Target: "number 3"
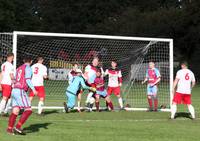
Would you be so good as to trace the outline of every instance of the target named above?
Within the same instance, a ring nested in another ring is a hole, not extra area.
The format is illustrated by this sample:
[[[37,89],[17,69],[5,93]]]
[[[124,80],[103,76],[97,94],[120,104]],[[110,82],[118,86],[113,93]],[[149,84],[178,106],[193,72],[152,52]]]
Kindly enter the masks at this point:
[[[34,74],[38,74],[38,72],[39,68],[37,67],[35,67],[35,69]]]
[[[186,73],[185,78],[185,80],[189,80],[190,79],[189,74],[190,73]]]

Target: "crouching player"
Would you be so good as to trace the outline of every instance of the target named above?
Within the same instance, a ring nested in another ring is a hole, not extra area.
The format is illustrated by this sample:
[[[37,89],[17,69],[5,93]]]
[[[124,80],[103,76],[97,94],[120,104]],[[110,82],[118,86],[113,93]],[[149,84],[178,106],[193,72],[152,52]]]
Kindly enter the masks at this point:
[[[145,80],[141,83],[143,84],[148,81],[147,90],[147,97],[149,105],[149,111],[153,111],[152,104],[154,100],[154,111],[157,111],[158,103],[157,92],[158,90],[157,85],[160,81],[161,80],[161,76],[159,71],[156,67],[155,69],[155,63],[153,62],[149,62],[149,68],[147,70]]]
[[[72,70],[68,73],[68,84],[70,85],[72,82],[77,73],[76,72],[77,70],[82,72],[82,71],[78,69],[79,65],[78,63],[74,63],[73,66]],[[83,91],[81,88],[77,93],[77,102],[78,100],[77,104],[78,108],[78,112],[81,112],[81,108],[80,110],[81,104],[81,98]]]
[[[74,77],[72,81],[69,85],[66,91],[67,101],[67,105],[65,101],[64,103],[64,106],[65,112],[69,112],[69,110],[74,108],[76,101],[77,93],[81,88],[82,87],[84,89],[88,89],[94,92],[96,91],[96,89],[91,87],[86,86],[84,79],[82,76],[82,72],[79,70],[76,71],[76,76]]]
[[[99,101],[100,97],[104,98],[106,101],[110,109],[112,110],[114,109],[113,106],[112,101],[111,101],[109,96],[107,95],[107,91],[105,90],[104,81],[103,76],[102,78],[101,70],[97,70],[96,75],[97,76],[94,81],[94,82],[96,86],[96,92],[95,97],[96,101],[95,102],[96,106],[96,110],[99,111]]]
[[[14,85],[13,87],[11,96],[12,100],[12,112],[9,118],[7,132],[11,134],[17,134],[24,135],[23,131],[21,128],[22,126],[26,121],[32,113],[32,111],[30,101],[26,93],[28,89],[29,86],[35,95],[37,92],[34,87],[31,81],[32,73],[31,67],[30,66],[32,62],[31,58],[28,57],[24,59],[24,64],[17,68],[16,73]],[[17,124],[16,123],[16,127],[14,127],[16,120],[17,117],[19,113],[20,109],[24,109],[24,111],[21,116]]]

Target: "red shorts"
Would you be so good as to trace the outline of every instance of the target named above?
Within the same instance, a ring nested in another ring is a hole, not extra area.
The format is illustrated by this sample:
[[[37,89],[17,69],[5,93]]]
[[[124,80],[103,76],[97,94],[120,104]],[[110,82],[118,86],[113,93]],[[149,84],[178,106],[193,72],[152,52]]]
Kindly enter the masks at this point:
[[[40,98],[45,98],[45,94],[46,96],[45,91],[45,90],[44,86],[36,86],[34,87],[37,92],[38,92],[37,96]],[[33,97],[35,96],[32,90],[30,91],[30,95],[28,96]]]
[[[108,87],[107,92],[108,95],[111,95],[113,93],[115,96],[120,95],[120,87]]]
[[[1,84],[2,90],[2,95],[5,97],[10,98],[12,89],[11,85],[3,84]]]
[[[176,92],[173,99],[173,102],[177,104],[191,104],[191,95],[189,94],[184,94]]]

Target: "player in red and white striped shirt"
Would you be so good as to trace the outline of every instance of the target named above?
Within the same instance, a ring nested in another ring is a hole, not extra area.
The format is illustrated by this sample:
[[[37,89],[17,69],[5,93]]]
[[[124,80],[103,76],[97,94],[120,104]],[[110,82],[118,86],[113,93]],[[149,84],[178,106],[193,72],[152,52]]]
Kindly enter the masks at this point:
[[[125,108],[123,106],[123,102],[120,92],[120,88],[122,85],[122,76],[121,71],[117,66],[117,62],[114,60],[112,60],[111,63],[111,68],[106,70],[105,73],[106,76],[107,74],[109,78],[108,83],[108,87],[107,91],[108,95],[111,95],[112,93],[116,96],[118,97],[118,101],[121,109]]]
[[[14,54],[12,53],[8,53],[7,57],[7,61],[1,65],[2,76],[1,85],[2,89],[2,93],[3,97],[0,103],[0,113],[1,115],[3,111],[6,115],[8,111],[8,109],[9,105],[10,107],[11,99],[10,99],[12,88],[12,82],[14,79],[14,67],[12,63],[14,58]]]
[[[171,109],[171,119],[173,119],[175,118],[175,114],[177,110],[177,104],[186,104],[188,107],[189,113],[190,111],[193,120],[195,117],[195,113],[194,108],[191,104],[191,91],[192,89],[195,85],[195,77],[192,71],[188,69],[188,66],[186,62],[182,62],[184,63],[181,63],[181,70],[180,70],[177,72],[176,77],[174,81],[173,88],[173,93],[175,92]]]
[[[42,107],[44,104],[45,96],[44,79],[47,79],[47,69],[45,65],[43,65],[43,61],[44,61],[43,57],[38,57],[37,60],[38,62],[35,64],[31,66],[32,71],[33,73],[32,78],[31,82],[32,80],[33,85],[38,93],[37,96],[39,97],[38,110],[38,114],[41,114],[42,112]],[[33,100],[34,95],[35,94],[31,91],[29,96],[31,101]]]

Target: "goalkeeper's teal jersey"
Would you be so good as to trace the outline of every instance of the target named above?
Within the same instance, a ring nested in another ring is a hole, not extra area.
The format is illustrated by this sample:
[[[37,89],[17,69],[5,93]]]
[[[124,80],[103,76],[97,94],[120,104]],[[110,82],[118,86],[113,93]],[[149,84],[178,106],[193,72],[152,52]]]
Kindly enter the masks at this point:
[[[67,91],[75,95],[77,94],[78,90],[80,90],[81,86],[83,89],[88,89],[91,87],[86,86],[84,79],[82,76],[75,76],[69,85],[67,89]]]

